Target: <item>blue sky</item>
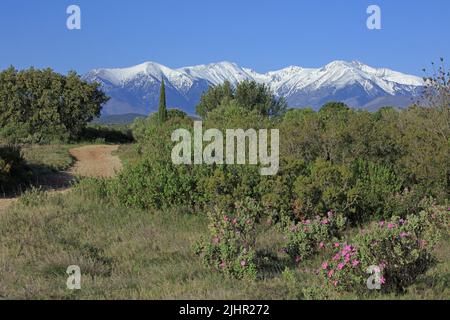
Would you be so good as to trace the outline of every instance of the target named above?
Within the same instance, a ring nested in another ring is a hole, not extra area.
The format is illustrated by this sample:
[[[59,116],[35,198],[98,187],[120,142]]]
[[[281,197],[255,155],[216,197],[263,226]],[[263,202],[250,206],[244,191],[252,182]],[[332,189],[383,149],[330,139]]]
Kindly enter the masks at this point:
[[[60,73],[75,70],[82,74],[95,67],[121,67],[134,65],[146,61],[155,61],[171,67],[178,67],[226,60],[263,72],[293,65],[308,67],[318,67],[335,60],[358,60],[375,67],[387,67],[407,73],[422,75],[421,69],[442,57],[450,61],[450,1],[446,0],[344,0],[317,0],[313,1],[297,0],[228,0],[224,1],[208,0],[130,0],[126,1],[118,0],[0,0],[0,70],[12,64],[19,68],[30,67],[51,67]],[[66,27],[66,8],[72,4],[80,5],[82,13],[82,29],[70,31]],[[366,26],[367,15],[366,10],[370,4],[380,5],[382,13],[382,30],[368,30]]]

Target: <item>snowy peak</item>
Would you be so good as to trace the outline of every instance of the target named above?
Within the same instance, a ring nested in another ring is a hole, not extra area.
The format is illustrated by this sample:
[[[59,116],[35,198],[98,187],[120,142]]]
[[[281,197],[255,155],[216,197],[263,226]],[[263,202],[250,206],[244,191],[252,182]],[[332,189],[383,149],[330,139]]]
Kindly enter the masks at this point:
[[[189,75],[193,77],[208,80],[211,84],[216,85],[221,84],[226,81],[230,81],[232,83],[237,83],[246,80],[252,79],[252,77],[243,69],[238,66],[234,63],[223,61],[223,62],[187,67],[178,69],[179,71],[184,72]]]
[[[226,61],[215,63],[172,69],[155,62],[147,62],[128,68],[98,69],[93,70],[83,77],[89,81],[96,81],[101,83],[105,91],[112,96],[113,100],[120,100],[120,105],[127,105],[129,109],[134,109],[137,100],[141,105],[141,109],[150,104],[149,112],[157,103],[157,94],[161,79],[164,79],[169,90],[168,102],[173,104],[192,113],[202,94],[210,85],[219,85],[228,80],[234,85],[245,80],[251,80],[268,85],[275,95],[285,97],[291,107],[298,107],[311,106],[317,108],[322,103],[332,100],[337,100],[345,102],[354,107],[364,107],[377,108],[387,101],[391,104],[397,102],[399,107],[404,107],[411,96],[416,96],[424,85],[423,80],[417,76],[408,75],[385,68],[374,68],[357,61],[348,61],[336,60],[320,68],[305,68],[298,66],[291,66],[278,70],[265,73],[259,73],[251,69],[241,67],[234,63]]]

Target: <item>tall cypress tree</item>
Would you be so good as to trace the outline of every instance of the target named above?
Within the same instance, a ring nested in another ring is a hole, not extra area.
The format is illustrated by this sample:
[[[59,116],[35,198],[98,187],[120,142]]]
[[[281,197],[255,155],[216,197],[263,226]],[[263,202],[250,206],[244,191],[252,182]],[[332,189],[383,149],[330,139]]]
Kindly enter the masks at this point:
[[[165,122],[167,118],[167,108],[166,104],[165,85],[163,77],[162,79],[160,93],[159,107],[158,112],[158,117],[159,121],[161,124]]]

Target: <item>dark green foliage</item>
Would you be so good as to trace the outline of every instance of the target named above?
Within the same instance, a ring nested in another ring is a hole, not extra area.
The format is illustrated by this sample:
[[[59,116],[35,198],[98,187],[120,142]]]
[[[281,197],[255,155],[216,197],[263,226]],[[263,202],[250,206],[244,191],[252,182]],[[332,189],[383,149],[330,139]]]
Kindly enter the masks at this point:
[[[70,139],[77,139],[89,121],[99,116],[102,105],[109,99],[100,91],[97,83],[89,84],[83,81],[75,72],[71,72],[66,76],[53,72],[51,69],[39,70],[33,68],[22,71],[18,71],[12,67],[0,73],[0,138],[13,143],[46,143],[54,141],[66,141]]]
[[[85,141],[93,142],[112,143],[121,143],[121,144],[133,142],[133,138],[131,130],[129,126],[121,125],[88,125],[82,132],[79,139]]]
[[[278,99],[274,96],[269,87],[263,84],[259,84],[254,81],[244,81],[237,84],[236,88],[233,88],[229,82],[226,82],[222,85],[211,87],[201,98],[201,100],[196,109],[197,114],[204,118],[208,118],[210,112],[222,105],[234,104],[242,108],[247,111],[253,111],[262,116],[271,117],[279,116],[283,115],[287,108],[287,104],[283,98]]]
[[[225,80],[224,84],[216,86],[211,87],[205,94],[203,94],[199,103],[196,108],[197,114],[203,118],[207,118],[207,114],[219,106],[224,101],[230,101],[234,96],[234,91],[232,87],[230,82],[226,81]]]
[[[23,181],[30,178],[30,173],[25,163],[25,161],[19,148],[14,146],[4,146],[0,145],[0,195],[4,193],[11,192],[13,188],[15,188],[19,181]]]
[[[160,97],[159,102],[158,115],[159,123],[162,124],[167,120],[167,107],[166,102],[165,85],[164,80],[163,78],[161,82]]]
[[[258,166],[244,165],[207,165],[176,166],[172,164],[170,156],[174,144],[171,140],[171,133],[181,127],[192,131],[193,120],[178,111],[169,111],[164,125],[160,125],[158,114],[136,121],[132,128],[143,161],[134,167],[126,169],[116,186],[121,196],[130,198],[124,201],[130,205],[136,204],[141,207],[162,207],[182,204],[194,208],[203,208],[216,205],[225,210],[229,209],[235,201],[249,197],[259,202],[267,217],[273,222],[282,221],[285,216],[295,221],[326,214],[331,210],[344,215],[352,225],[375,219],[418,213],[422,207],[420,203],[423,198],[431,196],[441,203],[449,199],[449,130],[444,124],[448,111],[444,108],[425,108],[415,106],[402,110],[386,107],[375,113],[350,109],[344,103],[329,102],[316,113],[312,109],[290,110],[285,113],[283,103],[274,99],[266,87],[250,82],[242,82],[234,90],[229,83],[211,88],[202,98],[197,110],[204,118],[203,129],[216,128],[223,130],[237,128],[247,129],[276,128],[280,129],[280,167],[277,175],[268,177],[259,175]]]

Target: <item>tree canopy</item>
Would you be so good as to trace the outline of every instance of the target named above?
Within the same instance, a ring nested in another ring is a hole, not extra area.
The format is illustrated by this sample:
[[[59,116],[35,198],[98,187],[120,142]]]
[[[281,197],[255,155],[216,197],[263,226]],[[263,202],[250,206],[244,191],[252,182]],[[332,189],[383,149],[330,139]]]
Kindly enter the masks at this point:
[[[82,80],[79,75],[74,72],[70,72],[66,75],[59,74],[50,69],[39,70],[32,68],[18,72],[13,66],[6,70],[0,73],[0,137],[9,142],[34,142],[41,143],[62,140],[76,139],[89,122],[100,115],[101,108],[109,99],[100,89],[99,83],[88,83]]]
[[[200,102],[197,106],[196,111],[199,116],[206,118],[210,112],[225,104],[235,102],[230,105],[237,105],[249,111],[256,111],[258,114],[271,117],[283,115],[287,108],[286,101],[282,98],[278,98],[273,94],[268,86],[264,84],[260,84],[254,81],[244,81],[237,84],[234,89],[229,81],[225,81],[224,84],[211,87],[201,98]]]

